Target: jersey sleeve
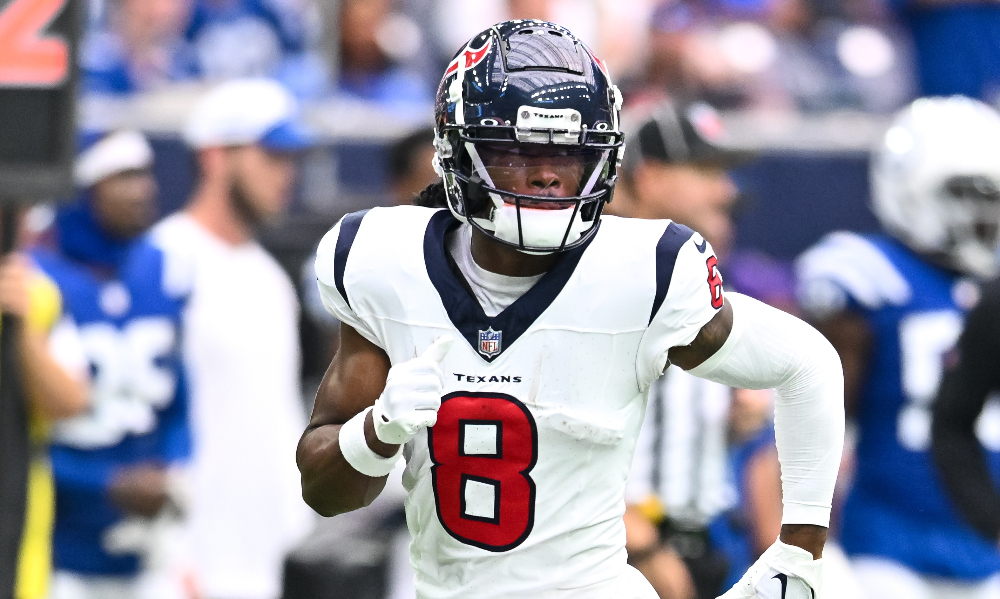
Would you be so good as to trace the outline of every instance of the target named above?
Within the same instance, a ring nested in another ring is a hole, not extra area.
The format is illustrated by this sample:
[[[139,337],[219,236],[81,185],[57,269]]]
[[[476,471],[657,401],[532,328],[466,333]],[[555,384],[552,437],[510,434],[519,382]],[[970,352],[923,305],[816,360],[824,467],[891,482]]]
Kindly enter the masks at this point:
[[[383,346],[372,328],[361,318],[356,313],[350,305],[349,292],[345,286],[344,277],[352,246],[360,224],[360,218],[354,219],[356,213],[346,216],[323,237],[317,249],[315,269],[320,299],[326,310],[341,322],[355,329],[366,339],[379,347]]]
[[[862,236],[847,232],[836,232],[827,236],[799,257],[796,262],[797,294],[800,305],[811,318],[821,320],[838,312],[849,310],[857,311],[874,310],[886,305],[898,305],[909,301],[912,291],[908,282],[884,253],[871,241]]]
[[[723,288],[718,259],[707,240],[683,226],[671,223],[658,243],[656,253],[656,292],[648,326],[641,340],[637,357],[637,374],[642,388],[646,388],[663,373],[668,364],[668,351],[673,347],[689,345],[695,338],[703,326],[709,322],[724,305]]]
[[[56,283],[41,270],[35,270],[29,285],[29,309],[26,319],[28,326],[46,336],[49,353],[56,363],[77,381],[86,381],[89,377],[89,362],[75,323],[71,317],[62,314],[62,295]]]

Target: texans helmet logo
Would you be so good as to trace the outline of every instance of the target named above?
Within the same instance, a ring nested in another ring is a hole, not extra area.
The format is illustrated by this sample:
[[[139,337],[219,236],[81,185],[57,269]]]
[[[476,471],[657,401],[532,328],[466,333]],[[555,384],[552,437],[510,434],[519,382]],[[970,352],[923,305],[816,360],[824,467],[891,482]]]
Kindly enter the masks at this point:
[[[611,78],[608,70],[605,61],[597,57],[594,53],[590,48],[585,46],[588,52],[592,58],[596,63],[607,80],[610,82]]]
[[[461,60],[464,61],[464,71],[473,68],[483,61],[490,50],[492,46],[492,36],[483,47],[474,50],[469,46],[450,63],[445,73],[445,78],[457,72]]]

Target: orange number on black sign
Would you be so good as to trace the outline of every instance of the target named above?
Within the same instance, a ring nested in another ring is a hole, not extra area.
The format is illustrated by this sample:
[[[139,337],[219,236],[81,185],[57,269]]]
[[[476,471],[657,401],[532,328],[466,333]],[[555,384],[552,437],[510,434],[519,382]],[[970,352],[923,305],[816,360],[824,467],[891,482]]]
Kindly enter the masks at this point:
[[[69,72],[70,62],[69,48],[65,40],[59,37],[43,35],[43,31],[62,11],[69,0],[11,0],[0,14],[0,87],[55,87],[64,82]]]

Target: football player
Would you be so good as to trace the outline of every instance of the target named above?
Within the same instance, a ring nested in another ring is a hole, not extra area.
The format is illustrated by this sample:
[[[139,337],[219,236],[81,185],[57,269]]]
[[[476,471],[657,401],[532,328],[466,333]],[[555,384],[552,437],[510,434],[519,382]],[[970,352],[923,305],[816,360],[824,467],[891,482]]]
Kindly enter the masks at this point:
[[[138,596],[143,559],[147,554],[154,519],[174,517],[178,496],[170,468],[186,460],[190,452],[187,418],[187,392],[179,356],[178,326],[185,298],[166,291],[164,254],[141,235],[156,217],[156,188],[152,174],[153,152],[143,136],[135,132],[88,135],[76,163],[74,177],[83,191],[77,201],[59,209],[56,216],[53,247],[41,247],[32,253],[37,265],[56,282],[63,294],[65,314],[76,323],[91,375],[90,408],[84,414],[55,423],[52,433],[51,458],[55,482],[56,514],[53,537],[53,599],[127,599]]]
[[[858,578],[872,599],[994,598],[1000,595],[1000,555],[995,544],[984,540],[960,520],[940,487],[929,453],[932,427],[931,405],[941,378],[945,354],[957,343],[965,312],[979,297],[973,278],[997,274],[997,244],[1000,237],[1000,116],[984,104],[963,97],[919,99],[898,114],[872,158],[871,171],[874,210],[888,235],[832,234],[802,256],[798,264],[801,301],[809,316],[840,352],[844,367],[847,405],[858,423],[857,471],[844,511],[841,544],[852,558]]]
[[[448,209],[402,206],[349,214],[321,241],[317,257],[318,284],[327,307],[342,321],[340,350],[328,371],[297,453],[305,499],[326,516],[361,508],[375,497],[401,454],[406,456],[407,515],[418,598],[491,597],[656,598],[654,590],[626,561],[622,497],[649,385],[671,364],[721,383],[742,388],[777,388],[778,449],[783,463],[785,513],[781,536],[725,598],[807,598],[818,589],[832,494],[843,441],[842,375],[836,352],[820,334],[801,321],[739,294],[724,294],[714,251],[701,235],[669,221],[602,218],[603,205],[611,199],[622,143],[619,122],[621,96],[600,60],[568,30],[548,22],[520,20],[497,24],[473,38],[452,60],[439,87],[436,105],[436,161],[444,181],[426,192],[446,199]]]

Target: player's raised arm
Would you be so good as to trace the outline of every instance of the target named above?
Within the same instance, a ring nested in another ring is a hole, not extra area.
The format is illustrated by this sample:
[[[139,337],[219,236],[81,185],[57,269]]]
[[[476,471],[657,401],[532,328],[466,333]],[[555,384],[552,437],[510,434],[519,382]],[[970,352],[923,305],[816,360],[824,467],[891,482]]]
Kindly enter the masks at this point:
[[[777,446],[782,467],[783,515],[780,540],[767,551],[726,598],[770,597],[768,585],[777,585],[775,597],[782,597],[781,586],[803,584],[810,590],[820,591],[821,557],[829,523],[833,492],[841,457],[844,433],[843,374],[839,356],[827,340],[808,324],[788,314],[746,296],[728,292],[723,305],[688,344],[671,347],[664,358],[695,375],[739,389],[776,389],[775,422]],[[650,331],[656,332],[657,320],[687,318],[704,312],[697,302],[718,302],[722,295],[710,285],[710,294],[697,291],[705,286],[704,277],[693,277],[685,270],[683,249],[674,272],[676,286],[671,288],[667,298],[676,313],[654,318]]]

